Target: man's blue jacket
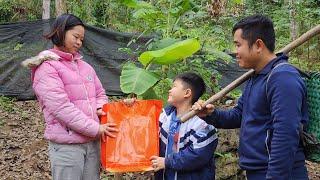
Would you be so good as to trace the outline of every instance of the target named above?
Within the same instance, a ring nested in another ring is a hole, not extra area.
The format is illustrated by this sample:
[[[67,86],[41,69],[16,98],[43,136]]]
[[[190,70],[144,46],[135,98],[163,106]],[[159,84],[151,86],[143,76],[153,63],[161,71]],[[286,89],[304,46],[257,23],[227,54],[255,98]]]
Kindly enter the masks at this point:
[[[217,128],[223,128],[227,129],[236,128],[240,128],[240,143],[238,151],[240,160],[239,161],[240,167],[245,170],[267,170],[266,179],[290,179],[292,168],[305,165],[305,158],[299,136],[299,126],[300,122],[304,124],[308,122],[306,90],[305,84],[298,71],[292,65],[282,65],[273,70],[272,74],[269,79],[266,93],[266,85],[268,76],[274,66],[280,63],[287,62],[288,57],[283,54],[277,54],[277,57],[268,63],[261,72],[255,74],[248,80],[242,95],[238,101],[237,106],[227,111],[220,110],[216,109],[211,115],[204,118],[207,122],[212,124]]]

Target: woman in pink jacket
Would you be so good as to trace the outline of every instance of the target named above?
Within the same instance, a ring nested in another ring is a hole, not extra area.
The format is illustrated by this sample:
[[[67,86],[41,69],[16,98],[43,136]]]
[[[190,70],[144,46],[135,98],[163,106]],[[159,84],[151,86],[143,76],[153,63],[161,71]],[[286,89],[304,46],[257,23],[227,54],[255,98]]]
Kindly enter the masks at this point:
[[[45,37],[52,41],[54,45],[53,49],[48,50],[41,52],[38,56],[37,61],[29,64],[36,65],[33,69],[33,88],[43,112],[46,122],[45,137],[49,142],[49,155],[53,179],[88,180],[94,180],[99,179],[100,158],[99,149],[99,138],[107,136],[113,137],[117,130],[114,124],[108,124],[100,125],[98,116],[103,114],[101,108],[107,101],[107,97],[101,83],[92,67],[84,61],[78,51],[82,44],[85,32],[84,25],[78,17],[70,14],[65,14],[58,17],[53,24],[52,31]]]

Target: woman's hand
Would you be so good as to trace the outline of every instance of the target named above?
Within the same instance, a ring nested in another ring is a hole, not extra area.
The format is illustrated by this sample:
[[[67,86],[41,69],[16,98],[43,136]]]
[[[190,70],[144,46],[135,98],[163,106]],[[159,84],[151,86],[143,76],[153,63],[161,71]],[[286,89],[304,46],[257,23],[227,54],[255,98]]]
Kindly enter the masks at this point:
[[[204,117],[209,115],[212,114],[215,108],[214,105],[210,104],[209,104],[204,107],[204,101],[202,100],[197,100],[199,101],[195,102],[191,109],[197,111],[198,113],[196,114],[200,117]]]
[[[106,139],[105,135],[106,136],[108,136],[113,138],[117,137],[113,134],[119,132],[119,131],[116,127],[115,129],[116,125],[115,123],[107,123],[105,124],[101,124],[99,127],[99,129],[98,136],[102,136],[101,137],[104,143]]]
[[[98,111],[96,112],[98,116],[102,116],[107,114],[100,108],[96,110]]]
[[[154,168],[154,171],[158,171],[165,168],[165,158],[156,156],[152,156],[150,159],[152,163],[152,167]]]

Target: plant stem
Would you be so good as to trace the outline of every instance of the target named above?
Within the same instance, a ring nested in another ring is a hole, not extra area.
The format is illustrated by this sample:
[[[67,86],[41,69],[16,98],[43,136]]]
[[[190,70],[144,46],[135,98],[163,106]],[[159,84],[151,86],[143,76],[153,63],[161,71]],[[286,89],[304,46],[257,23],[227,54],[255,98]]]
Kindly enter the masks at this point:
[[[167,27],[166,38],[170,37],[169,36],[170,26],[170,14],[172,6],[172,1],[170,1],[168,12],[167,19]]]

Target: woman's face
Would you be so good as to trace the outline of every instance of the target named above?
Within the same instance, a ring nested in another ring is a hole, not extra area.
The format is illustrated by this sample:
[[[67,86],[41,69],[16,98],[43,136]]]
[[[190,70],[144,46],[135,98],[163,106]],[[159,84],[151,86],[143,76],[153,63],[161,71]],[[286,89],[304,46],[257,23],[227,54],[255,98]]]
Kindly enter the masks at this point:
[[[68,53],[75,54],[81,48],[84,37],[84,33],[85,31],[83,26],[79,25],[75,26],[71,29],[67,31],[66,30],[64,45],[62,48],[63,51]]]

